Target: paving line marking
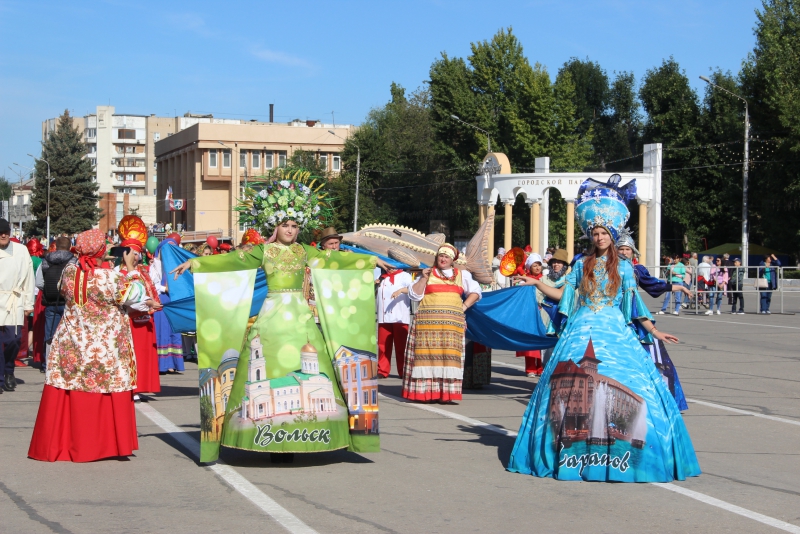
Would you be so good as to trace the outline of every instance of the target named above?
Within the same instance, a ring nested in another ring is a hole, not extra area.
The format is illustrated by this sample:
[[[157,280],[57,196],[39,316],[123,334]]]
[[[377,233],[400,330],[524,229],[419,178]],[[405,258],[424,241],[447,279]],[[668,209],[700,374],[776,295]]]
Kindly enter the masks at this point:
[[[749,323],[729,321],[718,320],[712,319],[702,319],[706,322],[713,322],[729,324],[738,325],[755,326],[775,328],[791,329],[795,329],[800,330],[800,327],[796,327],[776,325],[759,324],[755,323]],[[666,317],[672,317],[673,319],[684,320],[693,320],[693,319],[686,317],[665,316]],[[698,315],[697,318],[701,318],[703,316]]]
[[[686,398],[687,402],[701,405],[721,410],[729,411],[743,415],[747,415],[793,425],[800,426],[800,420],[796,420],[763,414],[756,412],[739,409],[723,405],[700,400]],[[492,365],[517,369],[524,370],[524,366],[493,361]]]
[[[317,532],[303,522],[293,514],[281,506],[234,469],[220,460],[214,464],[206,466],[225,482],[291,533],[296,534],[317,534]],[[187,432],[176,425],[154,408],[146,404],[141,403],[136,406],[138,411],[163,430],[190,451],[192,455],[199,459],[200,455],[200,443],[191,437]]]
[[[695,491],[684,488],[671,483],[648,483],[651,485],[677,493],[701,502],[779,529],[794,534],[800,534],[800,526],[795,525],[775,518],[758,513]],[[423,404],[417,404],[395,396],[381,393],[380,396],[393,400],[408,406],[437,414],[511,437],[516,437],[519,433],[442,409]]]
[[[755,412],[743,410],[722,405],[694,399],[687,399],[688,402],[718,409],[732,412],[744,415],[747,415],[770,420],[800,426],[800,421],[768,415],[762,414]]]

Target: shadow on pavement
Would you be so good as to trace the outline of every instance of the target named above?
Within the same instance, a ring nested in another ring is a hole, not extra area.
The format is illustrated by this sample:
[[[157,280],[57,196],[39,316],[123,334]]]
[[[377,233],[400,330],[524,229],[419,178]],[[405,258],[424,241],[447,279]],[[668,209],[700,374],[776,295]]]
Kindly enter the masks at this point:
[[[476,427],[462,425],[458,425],[458,429],[463,432],[472,435],[473,439],[465,440],[467,441],[480,444],[489,447],[493,447],[497,449],[497,458],[505,468],[509,458],[516,438]],[[435,441],[455,441],[447,438],[440,438]]]
[[[266,453],[222,447],[220,456],[227,464],[235,467],[258,468],[296,468],[315,467],[341,463],[360,464],[374,463],[373,461],[359,454],[343,450],[313,453],[296,453],[292,464],[273,464],[269,453]]]

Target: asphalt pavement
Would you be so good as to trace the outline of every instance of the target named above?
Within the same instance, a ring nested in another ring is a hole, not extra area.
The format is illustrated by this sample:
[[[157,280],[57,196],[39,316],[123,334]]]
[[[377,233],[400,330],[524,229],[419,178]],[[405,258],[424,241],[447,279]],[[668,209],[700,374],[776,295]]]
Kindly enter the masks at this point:
[[[669,349],[691,404],[684,416],[704,473],[699,477],[665,485],[562,482],[509,473],[504,469],[535,380],[526,377],[513,353],[494,351],[492,385],[469,393],[459,405],[421,405],[402,402],[398,377],[380,381],[382,452],[362,455],[344,452],[296,456],[295,464],[271,464],[268,455],[223,448],[222,462],[211,466],[198,464],[199,415],[196,367],[189,363],[185,374],[162,376],[162,393],[138,407],[139,449],[130,459],[81,464],[36,462],[26,456],[44,378],[36,369],[20,368],[17,376],[26,382],[0,398],[0,532],[46,533],[145,532],[413,532],[748,532],[800,532],[800,315],[757,315],[752,295],[747,303],[748,315],[657,316],[660,329],[681,337],[681,343]],[[785,296],[784,311],[800,313],[800,292]],[[653,312],[661,301],[647,300]]]

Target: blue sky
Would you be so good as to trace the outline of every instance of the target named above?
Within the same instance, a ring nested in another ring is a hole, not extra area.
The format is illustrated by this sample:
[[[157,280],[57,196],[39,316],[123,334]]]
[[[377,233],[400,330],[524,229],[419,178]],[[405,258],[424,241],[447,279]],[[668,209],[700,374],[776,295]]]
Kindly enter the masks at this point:
[[[31,166],[27,152],[38,154],[42,121],[68,109],[81,116],[98,106],[110,102],[120,113],[174,115],[190,111],[224,117],[267,120],[270,102],[275,104],[276,120],[313,119],[343,123],[359,124],[371,108],[386,103],[392,80],[412,90],[425,81],[431,63],[444,51],[451,56],[469,56],[469,43],[489,39],[501,28],[512,26],[531,62],[540,62],[554,76],[564,62],[573,56],[597,61],[607,72],[632,71],[639,81],[645,72],[672,54],[699,90],[702,83],[697,77],[716,67],[736,72],[754,44],[753,29],[760,0],[585,0],[493,2],[464,0],[348,1],[181,2],[136,0],[72,1],[0,0],[0,168],[8,179],[17,179],[7,167],[14,162]]]

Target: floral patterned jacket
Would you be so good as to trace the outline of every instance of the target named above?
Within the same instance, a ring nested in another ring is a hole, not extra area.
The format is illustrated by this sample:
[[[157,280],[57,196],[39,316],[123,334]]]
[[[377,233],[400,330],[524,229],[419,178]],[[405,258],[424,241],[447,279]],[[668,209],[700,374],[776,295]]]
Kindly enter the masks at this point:
[[[65,267],[61,279],[61,292],[66,301],[65,312],[53,338],[46,377],[46,384],[57,388],[95,393],[109,393],[133,390],[136,385],[136,369],[130,323],[123,307],[124,303],[130,304],[146,300],[146,293],[138,278],[140,273],[136,272],[126,276],[110,269],[97,268],[89,279],[87,287],[87,302],[81,306],[76,301],[75,273],[79,266],[73,264]]]

